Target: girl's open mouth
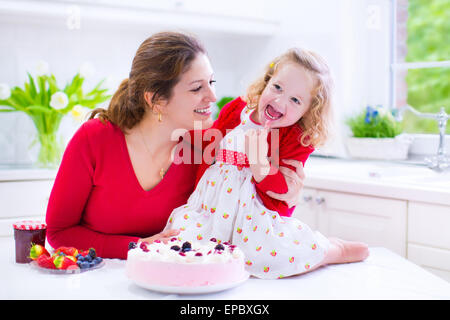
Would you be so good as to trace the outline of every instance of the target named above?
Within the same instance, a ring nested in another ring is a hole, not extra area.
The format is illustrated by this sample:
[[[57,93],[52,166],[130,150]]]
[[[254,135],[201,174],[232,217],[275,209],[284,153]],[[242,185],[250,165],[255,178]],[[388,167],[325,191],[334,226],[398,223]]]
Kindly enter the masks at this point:
[[[268,104],[265,109],[265,111],[264,113],[268,119],[272,120],[276,120],[281,118],[283,115],[284,114],[278,111],[272,106],[269,104]]]

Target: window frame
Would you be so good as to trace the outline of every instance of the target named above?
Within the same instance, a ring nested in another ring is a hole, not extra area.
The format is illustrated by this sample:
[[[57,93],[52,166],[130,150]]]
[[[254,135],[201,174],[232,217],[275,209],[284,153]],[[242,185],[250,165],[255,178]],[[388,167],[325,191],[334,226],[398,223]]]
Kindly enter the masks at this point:
[[[390,103],[390,109],[395,110],[398,108],[397,103],[397,71],[401,71],[413,69],[439,68],[444,67],[450,67],[450,60],[437,61],[415,62],[397,62],[397,48],[398,44],[397,39],[397,25],[398,27],[397,18],[397,0],[390,0],[391,4],[391,28],[390,32],[391,38],[390,70],[390,95],[389,99]]]

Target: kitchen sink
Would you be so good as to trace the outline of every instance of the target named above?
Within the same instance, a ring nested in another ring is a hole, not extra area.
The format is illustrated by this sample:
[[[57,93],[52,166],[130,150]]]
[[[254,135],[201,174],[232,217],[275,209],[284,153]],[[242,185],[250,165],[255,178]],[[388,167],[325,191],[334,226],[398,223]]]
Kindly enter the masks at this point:
[[[424,166],[413,165],[385,162],[354,161],[344,160],[340,161],[324,159],[312,159],[305,167],[306,177],[309,173],[319,176],[342,178],[365,181],[407,184],[413,184],[411,185],[443,188],[450,188],[450,171],[438,173]]]

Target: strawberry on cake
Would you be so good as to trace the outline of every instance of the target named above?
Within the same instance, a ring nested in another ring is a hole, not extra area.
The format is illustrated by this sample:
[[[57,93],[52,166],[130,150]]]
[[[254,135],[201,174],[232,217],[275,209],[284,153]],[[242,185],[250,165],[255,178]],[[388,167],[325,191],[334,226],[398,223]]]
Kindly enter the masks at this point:
[[[209,242],[202,244],[194,242],[180,241],[176,238],[172,238],[167,244],[157,241],[150,244],[145,242],[137,243],[130,243],[126,265],[126,272],[128,277],[139,285],[147,286],[184,287],[193,287],[230,284],[238,282],[247,278],[249,274],[245,271],[244,256],[241,250],[228,242],[220,243],[213,238]]]

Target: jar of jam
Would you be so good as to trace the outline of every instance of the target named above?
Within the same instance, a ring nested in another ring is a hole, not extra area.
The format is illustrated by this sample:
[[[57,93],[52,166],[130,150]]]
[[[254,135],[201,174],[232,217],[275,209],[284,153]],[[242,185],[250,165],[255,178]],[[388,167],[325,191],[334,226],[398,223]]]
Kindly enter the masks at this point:
[[[45,247],[46,231],[46,224],[38,221],[31,221],[27,220],[25,221],[20,221],[13,224],[14,231],[16,263],[28,263],[33,260],[29,256],[32,243],[41,245]]]

